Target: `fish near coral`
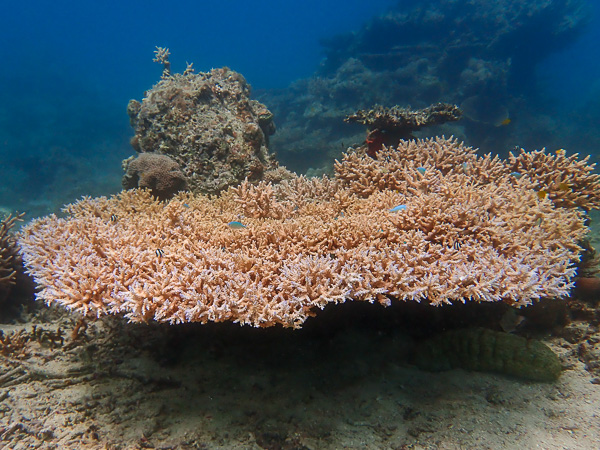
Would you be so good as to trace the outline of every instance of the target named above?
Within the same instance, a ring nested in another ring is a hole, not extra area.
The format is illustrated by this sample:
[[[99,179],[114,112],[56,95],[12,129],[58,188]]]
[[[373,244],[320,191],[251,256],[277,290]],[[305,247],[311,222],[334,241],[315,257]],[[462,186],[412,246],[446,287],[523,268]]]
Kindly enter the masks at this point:
[[[246,226],[240,222],[238,221],[232,221],[228,223],[228,226],[233,229],[239,229],[246,228]]]

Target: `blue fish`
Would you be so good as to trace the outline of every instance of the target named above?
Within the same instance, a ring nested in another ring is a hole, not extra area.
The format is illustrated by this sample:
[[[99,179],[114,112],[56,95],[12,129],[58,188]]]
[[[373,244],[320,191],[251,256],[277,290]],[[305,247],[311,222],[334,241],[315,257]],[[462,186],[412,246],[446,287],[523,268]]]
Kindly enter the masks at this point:
[[[417,170],[420,174],[424,175],[426,172],[426,168],[424,167],[418,167]]]
[[[190,204],[185,203],[183,203],[183,206],[187,208],[191,207],[188,205]]]
[[[237,229],[246,228],[246,226],[240,222],[238,221],[232,221],[228,223],[228,226],[233,229]]]
[[[399,205],[392,208],[388,211],[392,212],[396,212],[401,211],[406,209],[408,207],[405,205]]]
[[[518,172],[513,172],[511,173],[510,174],[510,175],[518,179],[522,176],[522,174]]]

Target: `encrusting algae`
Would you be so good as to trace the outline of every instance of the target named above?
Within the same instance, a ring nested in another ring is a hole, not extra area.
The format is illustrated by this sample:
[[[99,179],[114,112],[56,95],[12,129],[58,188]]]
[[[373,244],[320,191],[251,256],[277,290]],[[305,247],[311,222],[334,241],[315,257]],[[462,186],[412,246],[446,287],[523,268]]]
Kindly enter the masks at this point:
[[[588,165],[571,157],[557,165],[553,161],[564,156],[546,155],[545,159],[525,152],[507,161],[489,155],[481,157],[452,138],[401,142],[397,149],[382,148],[375,159],[359,151],[346,154],[341,162],[336,162],[336,179],[299,177],[274,185],[264,182],[254,185],[246,182],[215,197],[180,193],[168,202],[159,202],[144,190],[125,191],[111,198],[85,198],[65,208],[66,218],[50,216],[34,220],[20,232],[19,241],[26,266],[41,288],[37,298],[89,315],[120,314],[135,322],[156,321],[173,323],[230,321],[261,327],[280,325],[296,328],[328,304],[357,299],[389,305],[392,299],[422,301],[437,305],[469,301],[502,301],[520,307],[543,297],[564,297],[569,294],[582,249],[578,243],[587,233],[584,210],[599,206],[600,181]],[[540,161],[552,169],[562,167],[561,181],[574,188],[557,203]],[[536,193],[542,186],[551,194],[541,200]],[[521,170],[523,175],[517,178],[510,173]]]

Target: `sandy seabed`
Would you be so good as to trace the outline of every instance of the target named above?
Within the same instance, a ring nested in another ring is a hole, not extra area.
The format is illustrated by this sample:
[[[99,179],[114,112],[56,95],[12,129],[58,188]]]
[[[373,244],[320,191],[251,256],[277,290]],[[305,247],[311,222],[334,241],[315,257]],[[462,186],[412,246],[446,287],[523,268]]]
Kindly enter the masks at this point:
[[[430,374],[411,365],[407,356],[414,344],[411,338],[392,328],[379,329],[350,323],[334,331],[313,326],[312,331],[262,330],[228,324],[178,326],[129,324],[115,317],[94,321],[82,327],[78,317],[53,308],[41,308],[23,324],[0,326],[5,336],[24,336],[22,348],[0,358],[0,443],[3,449],[125,449],[146,448],[169,449],[237,448],[244,449],[468,449],[531,448],[554,449],[600,449],[600,385],[590,369],[591,356],[600,346],[598,329],[588,323],[571,323],[568,331],[545,340],[567,367],[556,383],[534,383],[493,374],[456,370]]]

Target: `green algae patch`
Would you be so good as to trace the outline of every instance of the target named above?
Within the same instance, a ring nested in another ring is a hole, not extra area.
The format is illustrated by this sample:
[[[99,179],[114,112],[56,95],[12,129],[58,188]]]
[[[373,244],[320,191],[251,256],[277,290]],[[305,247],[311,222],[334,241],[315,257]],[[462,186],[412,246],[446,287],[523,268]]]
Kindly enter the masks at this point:
[[[558,357],[548,346],[541,342],[502,332],[498,332],[482,328],[471,328],[451,331],[440,334],[422,342],[417,346],[414,363],[422,370],[435,371],[441,371],[459,368],[468,370],[499,373],[533,381],[550,382],[557,380],[561,373],[562,366]]]

